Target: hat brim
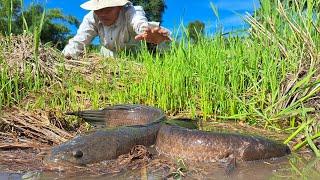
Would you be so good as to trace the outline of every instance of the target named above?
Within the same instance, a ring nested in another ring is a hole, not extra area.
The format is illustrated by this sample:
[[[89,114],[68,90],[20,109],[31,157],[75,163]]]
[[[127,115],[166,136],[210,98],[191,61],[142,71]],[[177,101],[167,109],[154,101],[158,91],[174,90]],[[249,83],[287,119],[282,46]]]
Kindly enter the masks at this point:
[[[88,1],[80,5],[80,7],[86,10],[88,10],[92,11],[101,9],[109,7],[112,7],[123,6],[131,2],[127,0],[109,1],[101,1],[91,0],[89,1]]]

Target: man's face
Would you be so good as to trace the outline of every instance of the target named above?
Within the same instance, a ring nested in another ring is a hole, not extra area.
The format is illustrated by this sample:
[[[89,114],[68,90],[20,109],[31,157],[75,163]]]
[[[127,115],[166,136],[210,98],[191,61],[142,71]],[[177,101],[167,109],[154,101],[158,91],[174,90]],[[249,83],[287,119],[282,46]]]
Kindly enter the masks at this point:
[[[94,11],[94,12],[98,17],[100,21],[101,21],[103,25],[107,25],[108,26],[113,25],[116,21],[122,8],[122,6],[119,6],[115,7],[109,7]]]

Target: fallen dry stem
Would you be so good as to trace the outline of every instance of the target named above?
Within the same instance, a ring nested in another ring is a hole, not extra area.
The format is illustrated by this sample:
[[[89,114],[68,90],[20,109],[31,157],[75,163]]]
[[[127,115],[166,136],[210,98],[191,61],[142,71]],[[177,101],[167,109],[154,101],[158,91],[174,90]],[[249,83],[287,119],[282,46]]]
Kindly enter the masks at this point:
[[[26,143],[19,139],[20,138],[31,142],[50,144],[48,145],[63,143],[74,136],[68,132],[57,127],[51,123],[48,117],[45,112],[39,113],[38,114],[34,113],[26,112],[16,109],[10,112],[4,112],[0,119],[0,124],[3,130],[2,135],[8,134],[13,140],[13,136],[20,137],[16,138],[17,142]]]

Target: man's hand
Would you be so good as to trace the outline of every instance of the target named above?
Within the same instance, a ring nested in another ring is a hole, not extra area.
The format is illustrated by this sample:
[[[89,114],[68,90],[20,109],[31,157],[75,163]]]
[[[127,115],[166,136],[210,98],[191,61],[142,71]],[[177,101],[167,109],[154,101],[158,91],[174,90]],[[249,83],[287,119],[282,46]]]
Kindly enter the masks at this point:
[[[157,28],[147,28],[144,33],[140,34],[136,36],[135,37],[136,40],[144,40],[150,43],[157,44],[167,41],[171,41],[171,38],[169,36],[169,32],[166,30],[159,27],[155,27]]]

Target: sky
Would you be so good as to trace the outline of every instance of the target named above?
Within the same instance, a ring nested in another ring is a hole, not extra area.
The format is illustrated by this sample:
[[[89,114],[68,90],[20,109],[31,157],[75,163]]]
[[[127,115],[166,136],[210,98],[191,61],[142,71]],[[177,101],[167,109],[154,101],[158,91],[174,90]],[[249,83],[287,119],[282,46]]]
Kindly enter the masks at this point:
[[[182,23],[186,25],[190,22],[197,20],[199,20],[205,23],[206,31],[208,33],[214,32],[217,28],[217,24],[222,25],[224,32],[229,32],[229,31],[241,28],[246,27],[243,17],[248,13],[252,14],[259,6],[258,0],[165,0],[167,7],[164,13],[163,18],[162,26],[163,26],[173,31],[177,30]],[[61,8],[65,15],[72,15],[77,17],[81,21],[83,17],[88,11],[84,10],[80,8],[80,5],[88,0],[24,0],[25,8],[32,2],[38,2],[44,4],[48,8]],[[215,16],[214,12],[211,7],[211,3],[218,9],[219,19]],[[76,31],[76,27],[71,27],[73,33],[77,32]]]

